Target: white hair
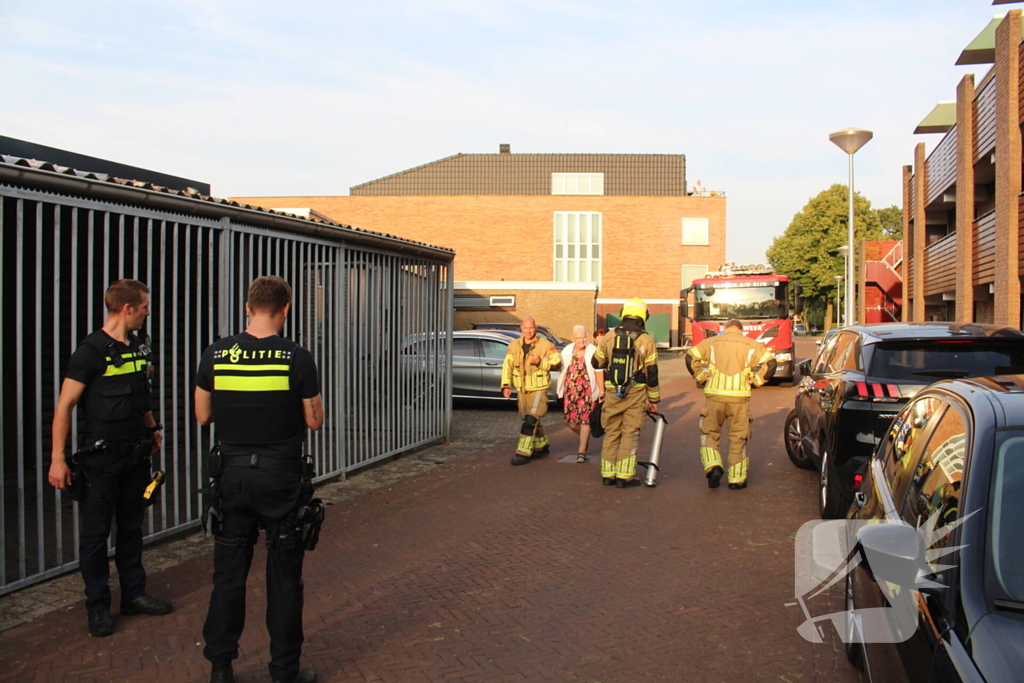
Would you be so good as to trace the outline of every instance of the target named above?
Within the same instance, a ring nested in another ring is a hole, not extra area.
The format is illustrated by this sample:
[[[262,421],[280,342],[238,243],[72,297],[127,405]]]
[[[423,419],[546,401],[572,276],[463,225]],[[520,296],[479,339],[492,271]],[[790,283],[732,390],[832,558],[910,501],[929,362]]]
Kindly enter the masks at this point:
[[[581,324],[573,325],[573,337],[575,337],[577,332],[581,332],[586,338],[587,332],[585,326]]]

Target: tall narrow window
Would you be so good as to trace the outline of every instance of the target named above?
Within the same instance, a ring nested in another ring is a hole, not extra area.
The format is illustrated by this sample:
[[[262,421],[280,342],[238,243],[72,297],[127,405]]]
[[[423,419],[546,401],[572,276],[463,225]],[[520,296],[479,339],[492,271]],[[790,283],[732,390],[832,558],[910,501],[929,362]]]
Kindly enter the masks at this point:
[[[598,212],[554,212],[554,282],[600,282],[601,272],[601,246],[602,214]]]

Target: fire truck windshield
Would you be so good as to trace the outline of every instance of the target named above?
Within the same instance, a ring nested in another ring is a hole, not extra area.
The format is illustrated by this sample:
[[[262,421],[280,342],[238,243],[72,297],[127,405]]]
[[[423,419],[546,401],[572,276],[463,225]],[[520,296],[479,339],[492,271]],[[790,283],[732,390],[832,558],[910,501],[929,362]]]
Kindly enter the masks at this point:
[[[757,319],[776,319],[785,318],[788,314],[788,307],[786,285],[750,287],[736,286],[731,282],[723,286],[712,287],[709,283],[695,289],[695,320],[727,320],[733,318],[744,320]]]

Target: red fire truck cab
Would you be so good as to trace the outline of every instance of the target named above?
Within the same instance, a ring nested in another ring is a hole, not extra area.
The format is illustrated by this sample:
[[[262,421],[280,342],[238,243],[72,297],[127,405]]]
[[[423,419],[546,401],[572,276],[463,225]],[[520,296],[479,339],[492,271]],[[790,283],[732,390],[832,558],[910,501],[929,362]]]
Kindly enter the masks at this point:
[[[762,266],[737,266],[727,263],[718,270],[694,280],[692,286],[681,291],[681,309],[691,321],[692,344],[696,345],[705,339],[723,333],[725,321],[738,318],[743,324],[745,334],[764,344],[774,355],[777,365],[773,381],[786,385],[792,384],[794,376],[793,320],[790,315],[788,277],[774,274],[773,268]],[[691,312],[690,294],[694,295]]]

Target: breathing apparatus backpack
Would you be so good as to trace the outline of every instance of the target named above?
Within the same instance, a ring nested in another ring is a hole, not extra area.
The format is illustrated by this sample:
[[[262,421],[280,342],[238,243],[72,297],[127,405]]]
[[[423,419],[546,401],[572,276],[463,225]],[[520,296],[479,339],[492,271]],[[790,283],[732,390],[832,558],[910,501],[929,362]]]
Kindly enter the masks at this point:
[[[624,397],[636,382],[635,375],[635,341],[640,332],[629,332],[617,327],[609,367],[609,379],[615,388],[616,396],[620,398]]]

